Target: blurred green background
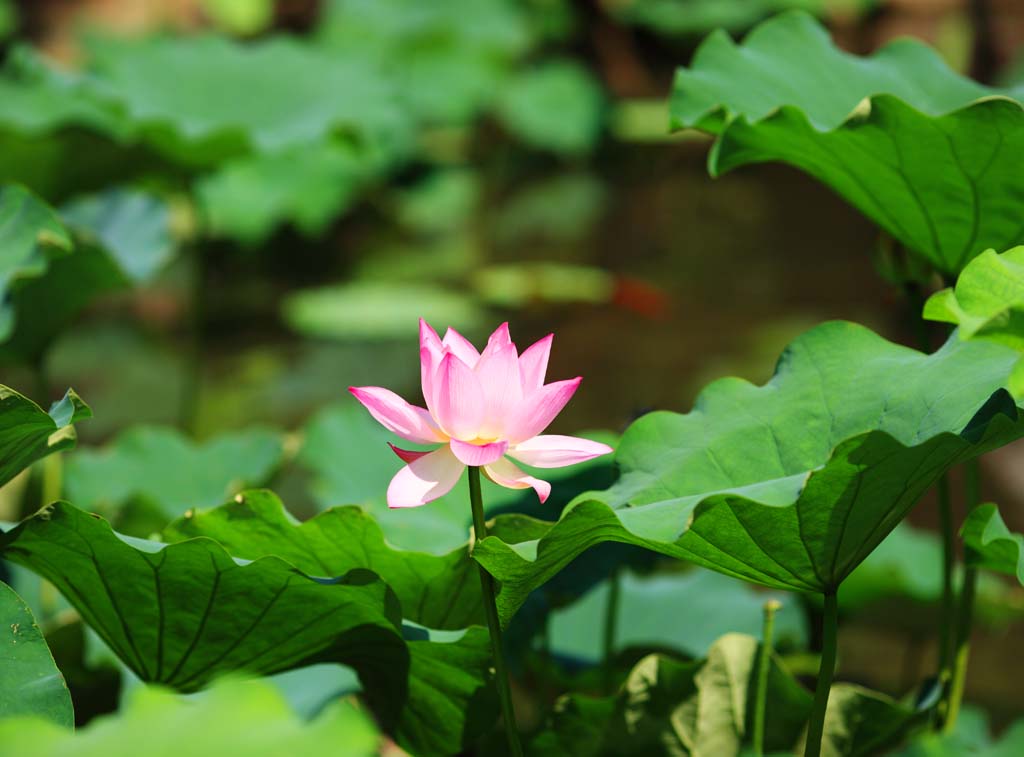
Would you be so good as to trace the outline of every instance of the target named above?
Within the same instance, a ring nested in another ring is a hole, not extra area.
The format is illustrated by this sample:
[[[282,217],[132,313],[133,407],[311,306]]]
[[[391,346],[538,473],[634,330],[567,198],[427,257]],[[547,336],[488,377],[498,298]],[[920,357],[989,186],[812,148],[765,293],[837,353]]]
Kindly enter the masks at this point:
[[[79,428],[84,447],[65,461],[65,496],[143,537],[188,507],[216,505],[245,485],[270,485],[300,517],[346,501],[377,502],[396,464],[378,432],[344,391],[349,385],[382,384],[418,401],[417,317],[481,340],[504,319],[520,347],[555,331],[550,377],[584,376],[584,384],[553,430],[620,429],[652,407],[686,411],[702,384],[727,373],[763,382],[784,344],[816,322],[836,318],[858,321],[899,342],[915,343],[904,293],[878,275],[891,251],[871,223],[810,178],[782,165],[754,166],[711,181],[705,168],[709,140],[695,133],[667,134],[667,98],[675,66],[688,62],[699,40],[718,26],[738,35],[777,11],[798,7],[820,16],[844,48],[862,54],[903,33],[931,42],[954,68],[989,83],[1024,78],[1024,4],[1010,0],[433,0],[25,0],[0,0],[0,182],[21,184],[52,205],[79,242],[117,263],[118,275],[71,267],[56,254],[45,273],[28,275],[0,314],[2,383],[22,388],[42,404],[72,385],[93,407],[95,418]],[[919,528],[876,558],[851,596],[841,640],[841,675],[896,694],[931,668],[938,564],[932,508],[922,505],[912,519]],[[1004,721],[1022,708],[1024,660],[1008,652],[1024,641],[1024,595],[993,578],[972,662],[968,696]],[[1012,529],[1024,529],[1020,446],[984,459],[985,476]],[[380,514],[389,539],[428,538],[438,552],[464,538],[464,523],[441,506],[400,522]],[[32,512],[42,483],[26,476],[0,491],[0,521]],[[109,707],[107,682],[96,671],[78,678],[80,719]],[[31,281],[43,277],[51,294],[64,282],[91,282],[87,300],[54,304]],[[583,606],[559,631],[574,650],[573,629],[593,624]],[[42,596],[51,629],[62,628],[58,607]]]

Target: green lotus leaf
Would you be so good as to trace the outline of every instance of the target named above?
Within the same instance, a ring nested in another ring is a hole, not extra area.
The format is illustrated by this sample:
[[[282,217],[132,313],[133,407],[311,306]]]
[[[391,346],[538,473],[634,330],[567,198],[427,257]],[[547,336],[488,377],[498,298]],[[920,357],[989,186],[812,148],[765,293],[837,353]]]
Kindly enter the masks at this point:
[[[504,527],[499,517],[495,530],[504,540],[489,537],[475,547],[474,555],[502,584],[498,606],[509,617],[530,593],[588,547],[608,540],[633,544],[771,587],[814,593],[833,591],[907,514],[923,493],[950,467],[1024,435],[1024,422],[1003,386],[1017,355],[1003,346],[952,339],[930,356],[890,342],[856,324],[831,321],[797,338],[781,356],[774,379],[760,388],[736,378],[721,379],[703,391],[689,415],[658,411],[641,418],[625,433],[615,456],[623,476],[609,490],[580,495],[555,525],[520,518]]]
[[[175,160],[196,165],[250,152],[270,152],[321,140],[338,129],[360,135],[403,129],[390,83],[369,63],[280,36],[243,44],[213,34],[128,40],[104,40],[90,48],[90,66],[95,100],[112,102],[124,110],[138,136]],[[250,97],[253,90],[261,93],[259,98]]]
[[[282,151],[244,156],[227,162],[197,181],[197,192],[210,236],[231,238],[248,245],[262,244],[281,224],[291,223],[306,236],[319,236],[335,218],[354,203],[359,194],[371,180],[378,178],[395,159],[407,151],[404,145],[383,146],[375,150],[365,144],[355,145],[343,140],[326,140],[309,145],[298,146]]]
[[[327,49],[347,54],[356,53],[384,69],[396,83],[410,114],[428,124],[462,125],[470,121],[491,102],[513,64],[531,45],[529,21],[523,8],[503,0],[436,0],[430,3],[402,0],[379,2],[375,0],[328,0],[324,5],[321,22],[317,31],[317,41]]]
[[[774,596],[753,590],[743,583],[704,569],[644,576],[625,571],[619,575],[617,622],[614,636],[616,652],[631,648],[675,649],[695,657],[703,656],[715,640],[729,632],[739,632],[756,637],[761,634],[764,601]],[[548,621],[547,632],[552,653],[598,662],[604,654],[601,637],[593,629],[602,627],[610,592],[609,582],[605,582],[586,594],[577,602],[553,613]],[[775,619],[775,646],[804,647],[807,641],[807,630],[803,610],[795,600],[779,597],[783,604]],[[678,622],[680,608],[686,608],[686,622]]]
[[[63,398],[52,405],[49,412],[44,411],[39,405],[11,388],[0,385],[0,487],[34,462],[54,452],[73,447],[77,438],[73,424],[90,417],[92,411],[73,390],[69,389]]]
[[[809,14],[791,11],[761,24],[738,46],[722,31],[708,36],[688,67],[678,70],[671,103],[672,127],[701,129],[718,137],[708,160],[712,176],[751,162],[781,161],[796,166],[831,187],[890,234],[946,275],[955,275],[975,256],[990,246],[1001,250],[1024,241],[1024,227],[1018,211],[1024,201],[1024,116],[1021,90],[1001,90],[983,86],[954,73],[935,51],[918,42],[903,39],[889,44],[867,59],[849,55],[833,45],[826,32]]]
[[[1004,344],[1024,353],[1024,246],[1018,246],[998,255],[994,249],[987,250],[969,263],[959,276],[954,287],[945,289],[931,296],[925,304],[923,315],[926,319],[955,324],[962,339],[980,338]],[[1016,366],[1010,380],[1010,390],[1016,397],[1024,393],[1024,361]]]
[[[166,203],[150,193],[127,189],[113,189],[77,200],[58,212],[17,184],[0,186],[0,261],[0,312],[0,341],[5,342],[1,352],[30,363],[39,359],[53,340],[87,304],[99,295],[150,279],[174,254],[176,243],[171,233],[170,211]]]
[[[0,187],[0,291],[4,296],[14,280],[43,275],[52,258],[72,251],[73,243],[57,212],[22,186],[8,184]]]
[[[79,198],[64,206],[61,211],[64,221],[80,235],[90,237],[93,242],[107,251],[131,282],[138,283],[151,279],[174,255],[177,244],[171,233],[171,211],[167,203],[155,195],[137,189],[115,188],[104,192]]]
[[[1003,520],[996,505],[991,503],[987,503],[974,508],[968,516],[961,530],[961,535],[967,548],[968,563],[1014,576],[1024,585],[1024,536],[1010,531]]]
[[[601,88],[585,68],[572,61],[552,60],[535,69],[518,72],[505,84],[502,95],[497,104],[497,114],[505,127],[526,143],[536,147],[570,155],[585,153],[594,146],[601,133],[604,103]]]
[[[458,629],[484,622],[477,567],[469,557],[467,544],[441,556],[393,548],[386,542],[380,526],[358,506],[333,507],[302,523],[293,518],[276,495],[266,490],[245,492],[229,503],[208,511],[196,510],[171,524],[164,532],[164,538],[171,542],[202,536],[215,540],[236,558],[253,559],[274,554],[310,575],[341,575],[355,568],[367,568],[379,575],[396,593],[405,619],[434,629]]]
[[[645,27],[663,35],[682,36],[701,34],[720,28],[731,30],[744,30],[776,13],[797,8],[813,12],[822,12],[828,0],[627,0],[610,8],[618,20],[625,23]]]
[[[74,715],[70,693],[30,609],[23,599],[7,584],[0,582],[0,721],[11,717],[32,715],[63,728],[71,728],[74,724]]]
[[[416,754],[454,753],[492,724],[495,711],[487,688],[489,657],[486,633],[476,627],[452,643],[404,640],[399,605],[392,590],[373,572],[357,567],[338,577],[313,577],[272,555],[250,562],[234,560],[217,542],[201,537],[169,545],[121,536],[100,519],[59,501],[0,536],[0,556],[33,570],[54,584],[118,657],[143,681],[163,684],[184,692],[200,690],[218,675],[239,671],[262,675],[320,662],[340,662],[358,671],[365,697],[382,723],[401,745]]]
[[[349,701],[336,701],[310,723],[297,716],[269,682],[232,680],[217,683],[199,698],[186,698],[159,687],[142,687],[131,692],[122,711],[92,721],[74,733],[35,718],[16,718],[0,721],[0,754],[59,754],[74,757],[103,754],[112,757],[133,757],[139,754],[188,754],[197,757],[216,757],[239,750],[255,757],[274,757],[284,754],[337,754],[346,757],[369,757],[379,754],[381,737],[371,718]]]
[[[120,506],[135,500],[142,500],[153,505],[166,522],[181,515],[190,508],[212,507],[223,502],[246,487],[266,483],[282,462],[284,439],[278,431],[258,427],[221,434],[201,442],[194,442],[177,429],[166,427],[136,426],[124,432],[103,449],[83,448],[66,462],[65,485],[68,498],[87,509],[115,512]],[[335,571],[329,575],[340,575],[348,571]]]

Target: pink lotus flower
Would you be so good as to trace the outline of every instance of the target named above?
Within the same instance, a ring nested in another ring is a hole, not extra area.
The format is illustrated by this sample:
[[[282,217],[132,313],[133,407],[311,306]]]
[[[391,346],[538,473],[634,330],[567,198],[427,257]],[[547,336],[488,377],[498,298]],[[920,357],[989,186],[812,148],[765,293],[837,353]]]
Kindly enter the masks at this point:
[[[350,387],[350,391],[384,427],[408,441],[421,444],[440,443],[440,447],[429,452],[411,451],[389,445],[406,464],[393,478],[386,496],[390,508],[421,506],[444,495],[454,487],[466,466],[479,466],[491,481],[511,489],[533,488],[543,503],[550,494],[551,485],[522,471],[513,460],[538,468],[556,468],[582,462],[613,451],[607,445],[571,436],[541,434],[575,393],[582,377],[544,384],[553,335],[543,338],[519,355],[510,338],[507,322],[494,331],[482,353],[452,328],[442,338],[421,318],[420,323],[420,348],[422,389],[427,409],[411,405],[391,391],[380,387]]]

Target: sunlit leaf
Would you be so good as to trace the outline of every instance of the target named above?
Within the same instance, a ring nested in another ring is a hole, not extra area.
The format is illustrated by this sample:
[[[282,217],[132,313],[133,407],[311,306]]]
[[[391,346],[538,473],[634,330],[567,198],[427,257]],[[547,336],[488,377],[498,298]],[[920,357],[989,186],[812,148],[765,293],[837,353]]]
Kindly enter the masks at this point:
[[[969,263],[958,278],[954,287],[937,292],[925,303],[923,318],[957,325],[960,337],[964,339],[979,338],[1002,343],[1024,353],[1024,246],[1018,246],[1000,254],[990,248]],[[1024,362],[1018,364],[1011,377],[1010,390],[1016,397],[1024,393]]]
[[[587,547],[608,540],[634,544],[769,586],[814,593],[834,590],[905,516],[922,495],[946,469],[1024,435],[1024,423],[1002,386],[1017,355],[1001,346],[953,339],[931,356],[896,345],[855,324],[831,321],[794,340],[780,360],[775,377],[762,388],[734,378],[717,381],[704,390],[691,414],[652,413],[635,422],[624,436],[615,456],[623,477],[608,491],[581,495],[554,526],[536,523],[517,538],[512,528],[477,545],[474,554],[503,584],[499,599],[503,614],[510,615],[526,596]]]
[[[34,716],[67,729],[74,725],[74,714],[68,689],[29,607],[14,590],[0,581],[0,723],[6,718],[18,716]]]
[[[1024,536],[1010,531],[1003,520],[996,505],[991,503],[987,503],[974,508],[968,516],[961,530],[965,545],[969,548],[968,561],[979,566],[1014,576],[1024,585]]]
[[[696,569],[692,571],[641,576],[625,571],[617,578],[620,583],[615,636],[616,651],[630,648],[671,648],[695,657],[703,656],[715,640],[729,632],[737,632],[756,637],[761,633],[764,603],[774,595],[754,591],[743,583],[706,570]],[[608,583],[603,583],[573,604],[552,614],[547,631],[551,650],[555,653],[593,661],[601,660],[604,652],[602,637],[594,631],[602,627],[610,591]],[[793,599],[783,599],[782,609],[776,614],[775,638],[777,646],[787,645],[800,648],[806,644],[807,634],[802,607]],[[686,621],[679,620],[681,610]]]
[[[168,520],[183,514],[189,508],[211,507],[221,503],[246,487],[266,483],[283,458],[283,440],[280,433],[267,429],[256,428],[222,434],[200,443],[193,442],[175,428],[136,426],[124,432],[104,449],[84,448],[67,461],[65,485],[68,497],[82,507],[110,511],[134,499],[141,499],[155,506]],[[344,570],[330,575],[341,575]]]
[[[59,754],[74,757],[103,754],[112,757],[132,757],[139,754],[187,754],[199,757],[217,757],[240,750],[249,755],[268,757],[284,754],[338,754],[347,757],[370,757],[379,753],[381,737],[371,719],[351,702],[334,702],[310,724],[295,714],[274,687],[265,681],[222,681],[198,699],[190,699],[155,686],[133,690],[123,711],[97,719],[74,733],[37,719],[21,718],[0,721],[0,737],[4,754]]]
[[[274,0],[201,0],[201,5],[204,12],[216,25],[227,32],[239,35],[252,35],[264,30],[273,23],[275,9]]]
[[[953,276],[986,247],[1004,249],[1024,239],[1019,209],[1024,199],[1024,112],[1019,93],[988,88],[953,73],[935,51],[916,41],[902,40],[891,43],[869,58],[853,57],[833,45],[824,29],[807,14],[793,11],[759,25],[739,47],[722,31],[707,37],[688,67],[678,71],[672,101],[672,123],[675,128],[694,127],[718,136],[708,162],[712,175],[749,163],[781,160],[799,167],[833,188],[901,243],[924,256],[941,272]]]
[[[74,391],[69,389],[61,401],[53,404],[48,413],[28,398],[8,387],[0,385],[0,487],[34,462],[54,452],[73,447],[77,441],[73,424],[91,417],[91,410]]]
[[[507,82],[497,105],[498,117],[508,130],[531,146],[571,155],[585,152],[594,146],[601,133],[603,118],[603,95],[599,85],[585,69],[575,62],[555,60],[547,62],[535,69],[523,71]]]
[[[0,553],[6,559],[30,568],[52,582],[122,661],[143,681],[164,684],[184,692],[200,690],[218,675],[238,671],[264,675],[319,662],[340,662],[358,671],[364,695],[387,730],[412,753],[453,753],[493,723],[494,708],[486,686],[489,657],[486,632],[477,627],[449,643],[403,640],[399,603],[390,588],[370,570],[354,569],[338,577],[312,577],[273,555],[250,562],[234,560],[218,543],[202,537],[169,545],[117,535],[104,521],[59,501],[0,536]]]
[[[401,604],[403,618],[425,626],[438,629],[458,629],[484,622],[476,564],[470,559],[466,545],[441,556],[396,549],[386,542],[379,525],[361,509],[353,506],[332,508],[303,523],[292,518],[276,495],[268,491],[247,491],[232,502],[212,510],[193,512],[173,523],[164,532],[165,539],[175,542],[199,536],[211,537],[235,557],[252,560],[265,555],[276,555],[310,575],[342,575],[355,568],[367,568],[379,575],[395,592]]]

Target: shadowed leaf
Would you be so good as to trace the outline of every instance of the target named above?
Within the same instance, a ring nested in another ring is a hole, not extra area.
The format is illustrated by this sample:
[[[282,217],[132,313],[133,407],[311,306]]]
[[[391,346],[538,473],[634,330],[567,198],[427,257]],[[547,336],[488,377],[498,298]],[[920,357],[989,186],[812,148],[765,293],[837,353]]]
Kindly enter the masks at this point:
[[[1024,115],[1019,92],[984,87],[953,72],[936,52],[919,42],[904,39],[888,44],[869,58],[858,58],[835,47],[822,27],[805,13],[791,12],[761,24],[738,46],[722,31],[708,36],[688,66],[677,73],[671,107],[674,128],[694,127],[718,136],[708,162],[713,176],[750,162],[781,161],[797,166],[834,189],[904,245],[921,254],[942,273],[957,274],[969,260],[988,247],[1003,249],[1024,240],[1024,228],[1018,211],[1024,200]]]

